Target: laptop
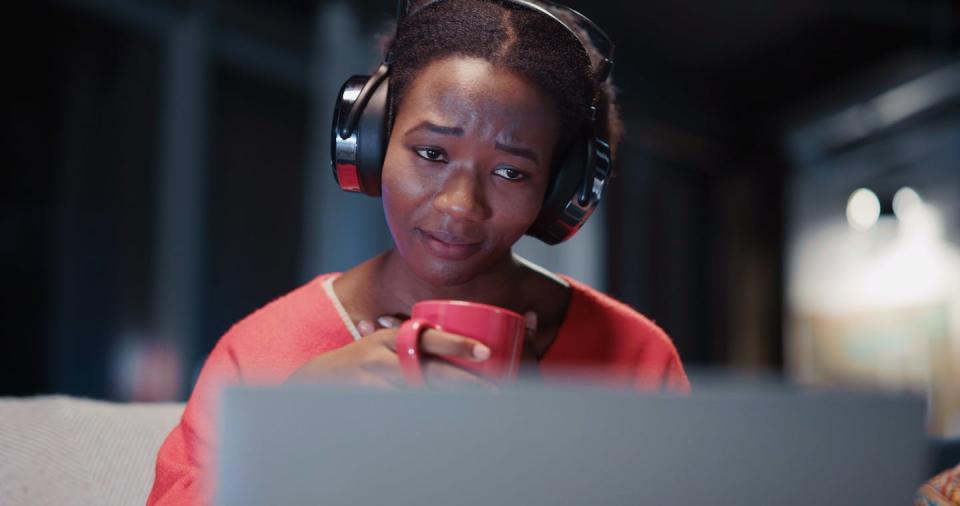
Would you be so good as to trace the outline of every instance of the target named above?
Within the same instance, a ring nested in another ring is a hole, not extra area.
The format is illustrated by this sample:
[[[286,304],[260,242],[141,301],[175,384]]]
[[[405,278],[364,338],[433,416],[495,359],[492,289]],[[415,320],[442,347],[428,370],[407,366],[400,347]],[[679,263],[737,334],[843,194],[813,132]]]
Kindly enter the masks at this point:
[[[417,391],[392,392],[300,386],[275,389],[231,388],[225,392],[221,411],[216,500],[219,505],[453,505],[476,506],[509,505],[767,504],[786,505],[841,504],[910,505],[914,491],[924,479],[926,448],[924,401],[915,397],[848,393],[806,393],[777,389],[713,388],[686,398],[573,388],[520,387],[498,393]]]

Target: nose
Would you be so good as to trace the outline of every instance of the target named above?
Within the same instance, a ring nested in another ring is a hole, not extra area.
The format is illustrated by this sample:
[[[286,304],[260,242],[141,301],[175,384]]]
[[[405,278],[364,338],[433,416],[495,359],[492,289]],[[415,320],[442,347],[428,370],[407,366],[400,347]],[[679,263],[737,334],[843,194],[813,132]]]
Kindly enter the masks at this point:
[[[443,183],[439,191],[432,200],[434,209],[457,220],[481,221],[489,217],[490,211],[485,199],[482,186],[478,180],[477,171],[465,169],[452,171]]]

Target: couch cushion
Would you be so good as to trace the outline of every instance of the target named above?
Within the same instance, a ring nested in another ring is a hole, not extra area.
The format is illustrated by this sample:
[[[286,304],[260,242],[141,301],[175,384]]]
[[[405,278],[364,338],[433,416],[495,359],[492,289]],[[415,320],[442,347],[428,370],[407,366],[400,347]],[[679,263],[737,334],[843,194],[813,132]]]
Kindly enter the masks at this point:
[[[145,503],[154,475],[154,464],[158,448],[169,431],[176,425],[183,410],[183,404],[120,404],[58,396],[28,398],[0,398],[0,505],[128,505]]]

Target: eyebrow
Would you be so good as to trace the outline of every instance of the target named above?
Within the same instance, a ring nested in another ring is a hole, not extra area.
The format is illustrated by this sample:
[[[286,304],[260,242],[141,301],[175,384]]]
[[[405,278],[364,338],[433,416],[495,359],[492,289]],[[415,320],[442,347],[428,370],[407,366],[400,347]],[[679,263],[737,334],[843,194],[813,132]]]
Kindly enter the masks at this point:
[[[419,130],[424,130],[443,135],[449,135],[458,137],[462,137],[464,134],[464,130],[459,127],[448,127],[435,124],[428,121],[424,121],[406,131],[404,135],[408,135]]]
[[[420,130],[424,130],[443,135],[447,135],[459,137],[463,137],[464,133],[464,129],[459,127],[450,127],[438,125],[427,121],[423,121],[405,132],[405,136]],[[540,164],[539,156],[532,150],[517,146],[513,146],[497,142],[495,142],[495,148],[510,154],[527,159],[538,165]]]
[[[540,162],[539,158],[535,152],[526,148],[508,145],[498,142],[494,145],[496,149],[506,152],[515,156],[526,158],[533,162],[535,164],[539,166]]]

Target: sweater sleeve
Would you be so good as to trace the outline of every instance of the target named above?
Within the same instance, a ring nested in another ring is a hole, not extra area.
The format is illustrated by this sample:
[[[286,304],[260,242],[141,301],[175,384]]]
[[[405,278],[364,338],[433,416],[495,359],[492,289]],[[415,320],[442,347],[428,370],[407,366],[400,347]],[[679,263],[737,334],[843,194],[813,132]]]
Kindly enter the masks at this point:
[[[560,275],[571,285],[572,293],[566,315],[554,342],[540,363],[541,374],[545,377],[564,380],[585,378],[592,383],[615,388],[632,388],[639,391],[654,391],[665,390],[675,393],[688,393],[690,386],[677,350],[669,336],[655,323],[631,307],[568,276]]]
[[[236,324],[218,341],[204,365],[179,423],[168,436],[158,452],[154,484],[147,505],[190,505],[211,503],[215,492],[216,425],[220,394],[226,386],[240,384],[272,386],[280,384],[312,357],[348,344],[353,340],[332,303],[326,297],[323,283],[335,273],[321,276],[259,309]]]
[[[216,411],[220,393],[226,385],[242,381],[240,371],[227,340],[223,338],[214,348],[205,363],[179,423],[167,437],[159,450],[156,463],[154,484],[147,501],[147,505],[192,505],[212,503],[213,495],[212,465],[214,448]]]
[[[636,373],[634,387],[640,390],[664,390],[672,393],[689,394],[691,388],[677,351],[671,339],[659,327],[643,318],[638,326],[641,337],[638,341],[643,343],[635,369]]]
[[[669,362],[665,373],[664,384],[667,390],[677,393],[682,393],[689,394],[691,391],[691,385],[680,360],[679,356],[675,352],[673,357]]]

